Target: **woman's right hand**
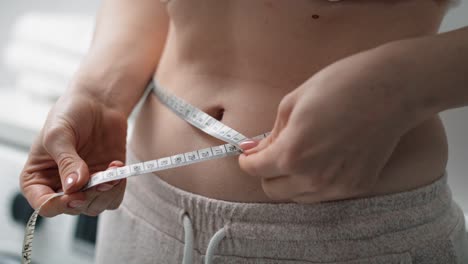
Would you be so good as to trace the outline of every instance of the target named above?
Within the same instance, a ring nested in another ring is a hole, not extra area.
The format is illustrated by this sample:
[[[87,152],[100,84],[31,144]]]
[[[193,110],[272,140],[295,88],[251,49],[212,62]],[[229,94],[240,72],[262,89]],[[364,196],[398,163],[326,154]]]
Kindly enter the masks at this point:
[[[44,126],[31,148],[28,159],[21,174],[20,179],[21,190],[32,207],[36,209],[53,194],[61,190],[65,191],[65,195],[51,200],[40,210],[40,215],[50,217],[63,213],[75,215],[80,213],[95,216],[107,209],[117,209],[123,198],[126,183],[125,179],[116,182],[104,183],[84,191],[80,191],[90,179],[91,174],[115,166],[122,166],[125,159],[127,122],[127,116],[119,110],[109,106],[104,102],[93,95],[93,90],[79,89],[70,89],[59,99],[50,111]]]

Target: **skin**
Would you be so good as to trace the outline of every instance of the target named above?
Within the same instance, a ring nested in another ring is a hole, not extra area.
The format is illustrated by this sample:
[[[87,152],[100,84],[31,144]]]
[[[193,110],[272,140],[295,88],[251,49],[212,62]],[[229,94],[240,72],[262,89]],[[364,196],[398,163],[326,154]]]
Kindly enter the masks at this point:
[[[61,214],[84,214],[94,216],[107,209],[116,209],[121,202],[125,191],[125,180],[105,191],[99,191],[97,186],[84,192],[78,192],[89,180],[91,174],[106,169],[111,161],[124,161],[126,150],[127,119],[132,109],[142,95],[145,85],[153,74],[160,56],[167,30],[167,20],[166,13],[158,2],[151,0],[141,0],[139,6],[128,0],[107,0],[103,3],[96,22],[96,29],[91,47],[80,68],[71,82],[69,88],[50,111],[46,123],[31,148],[30,154],[20,177],[20,185],[23,193],[33,208],[37,208],[51,195],[60,189],[64,190],[66,195],[52,200],[43,207],[40,214],[49,217]]]
[[[296,121],[284,135],[284,145],[279,141],[277,151],[260,153],[270,155],[261,159],[240,159],[240,165],[235,157],[157,173],[162,179],[182,189],[216,199],[246,202],[279,202],[287,201],[314,202],[404,191],[428,184],[443,175],[446,162],[446,143],[442,125],[435,113],[424,122],[410,131],[397,130],[395,122],[383,115],[369,116],[376,110],[375,102],[385,106],[392,103],[389,98],[368,93],[364,89],[368,84],[397,79],[399,73],[383,64],[389,62],[385,56],[378,54],[348,61],[345,66],[325,68],[336,61],[396,40],[436,33],[445,7],[433,1],[346,1],[335,3],[324,1],[296,1],[294,6],[282,1],[240,1],[224,2],[210,1],[202,8],[196,3],[176,0],[166,5],[172,22],[165,49],[155,77],[163,87],[214,116],[220,108],[224,109],[222,122],[250,137],[273,129],[275,122],[285,126],[289,111],[301,104],[302,113],[291,113]],[[130,146],[141,160],[170,155],[214,145],[221,143],[174,115],[152,95],[146,102],[138,119]],[[298,195],[324,189],[339,174],[346,178],[336,187],[336,195],[314,195],[314,199],[296,199]],[[369,135],[364,132],[374,133],[379,149],[370,149],[367,145]],[[378,131],[370,131],[380,119],[389,121]],[[356,74],[363,75],[355,87],[351,87]],[[358,146],[349,144],[357,140],[357,135],[364,136]],[[300,159],[301,151],[317,152]],[[289,168],[275,172],[275,164]],[[345,192],[344,187],[350,185],[356,190]],[[178,139],[191,139],[177,145]],[[289,170],[303,166],[304,171]],[[349,103],[348,98],[361,98]],[[381,31],[390,24],[391,30]]]
[[[43,209],[42,215],[51,216],[61,213],[95,215],[120,203],[124,190],[124,182],[100,193],[95,190],[76,192],[89,180],[90,174],[106,168],[112,160],[124,160],[126,119],[153,74],[165,88],[214,116],[222,117],[222,122],[250,136],[273,130],[268,140],[245,144],[246,155],[203,163],[158,173],[162,179],[182,189],[217,199],[248,202],[268,202],[289,201],[309,203],[399,192],[431,183],[443,174],[447,158],[447,145],[444,131],[437,112],[468,104],[465,71],[468,58],[468,30],[464,29],[442,35],[435,35],[446,8],[444,2],[423,0],[401,1],[297,1],[294,6],[285,1],[222,1],[206,0],[202,4],[190,1],[174,0],[166,5],[150,0],[142,0],[138,6],[127,0],[106,0],[103,5],[91,49],[67,91],[52,110],[21,175],[21,187],[27,199],[35,208],[62,185],[68,195],[54,200]],[[214,145],[220,143],[176,117],[150,95],[138,116],[130,146],[141,161]],[[74,172],[77,176],[72,185],[64,185]],[[71,201],[83,201],[79,207],[72,206]]]

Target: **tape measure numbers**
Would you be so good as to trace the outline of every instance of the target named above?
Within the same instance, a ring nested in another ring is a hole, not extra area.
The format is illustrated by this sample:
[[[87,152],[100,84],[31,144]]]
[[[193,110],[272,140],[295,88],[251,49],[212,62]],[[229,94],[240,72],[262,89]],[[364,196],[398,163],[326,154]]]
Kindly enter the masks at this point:
[[[204,132],[227,143],[222,145],[215,146],[152,160],[107,170],[96,173],[82,190],[85,190],[102,183],[169,169],[220,158],[242,154],[239,144],[250,139],[202,111],[196,107],[179,98],[174,95],[170,94],[162,88],[153,80],[148,87],[164,105],[174,112],[178,116]],[[26,226],[22,252],[22,264],[27,264],[31,263],[34,235],[36,220],[41,209],[46,203],[55,198],[64,195],[62,191],[51,196],[36,209],[31,216]],[[252,138],[252,139],[259,140],[267,137],[269,133],[266,133]]]

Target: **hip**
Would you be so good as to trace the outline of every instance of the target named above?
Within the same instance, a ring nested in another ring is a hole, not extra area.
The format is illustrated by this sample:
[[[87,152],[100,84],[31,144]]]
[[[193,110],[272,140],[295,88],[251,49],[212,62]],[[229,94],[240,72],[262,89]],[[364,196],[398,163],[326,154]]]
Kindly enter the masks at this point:
[[[445,176],[430,184],[411,191],[375,197],[310,205],[289,203],[239,203],[216,200],[184,191],[168,184],[152,173],[144,176],[130,179],[124,202],[119,210],[106,213],[100,227],[97,255],[97,263],[125,263],[129,262],[148,263],[180,263],[184,256],[190,255],[194,263],[201,263],[204,258],[210,257],[217,263],[338,263],[342,264],[369,263],[463,263],[466,257],[462,251],[467,243],[462,211],[453,201]],[[213,237],[221,231],[223,235],[214,246],[210,246]],[[128,158],[133,162],[139,162],[131,153]],[[208,248],[215,254],[207,253]]]

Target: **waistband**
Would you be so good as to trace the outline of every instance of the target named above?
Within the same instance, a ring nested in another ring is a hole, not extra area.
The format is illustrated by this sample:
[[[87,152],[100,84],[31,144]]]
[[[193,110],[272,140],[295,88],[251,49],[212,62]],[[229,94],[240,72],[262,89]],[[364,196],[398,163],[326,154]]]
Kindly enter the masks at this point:
[[[225,227],[227,241],[219,247],[220,252],[236,249],[245,252],[250,245],[256,245],[260,242],[281,254],[277,243],[290,243],[289,250],[299,242],[309,244],[310,255],[335,251],[336,254],[349,254],[349,252],[339,252],[344,248],[358,252],[360,247],[365,247],[367,252],[371,246],[379,247],[379,240],[394,251],[403,250],[408,247],[408,243],[434,239],[448,234],[460,218],[453,202],[446,175],[429,185],[410,191],[382,196],[315,204],[277,203],[247,203],[231,202],[213,199],[187,192],[170,185],[153,173],[129,179],[126,195],[123,206],[149,224],[169,235],[183,241],[182,215],[186,214],[191,218],[195,233],[195,246],[202,250],[216,231]],[[129,149],[126,162],[133,163],[140,162]],[[352,247],[338,247],[349,242],[353,243]],[[358,241],[373,240],[371,244]],[[401,231],[405,231],[405,235],[401,236]]]

